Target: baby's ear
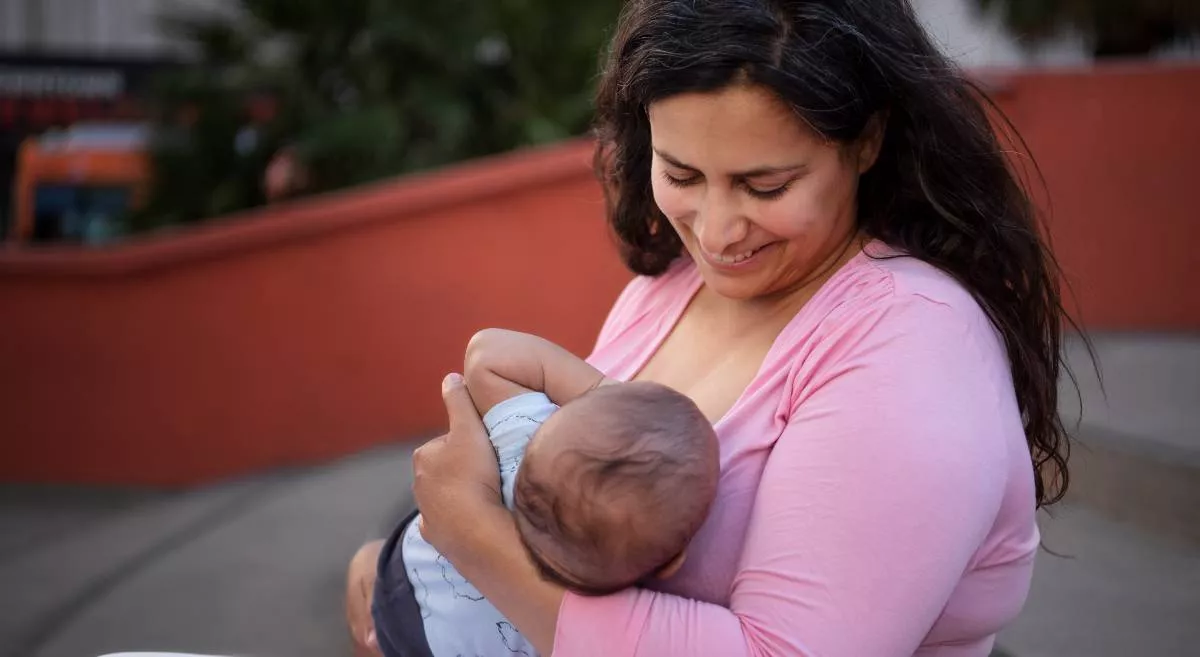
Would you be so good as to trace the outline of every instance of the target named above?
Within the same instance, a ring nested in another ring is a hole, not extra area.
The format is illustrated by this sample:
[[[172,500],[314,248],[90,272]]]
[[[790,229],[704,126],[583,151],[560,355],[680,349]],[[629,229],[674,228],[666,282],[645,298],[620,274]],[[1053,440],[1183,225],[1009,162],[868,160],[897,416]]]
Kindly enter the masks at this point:
[[[676,574],[682,567],[686,560],[686,551],[684,551],[658,571],[654,576],[658,579],[668,579]]]

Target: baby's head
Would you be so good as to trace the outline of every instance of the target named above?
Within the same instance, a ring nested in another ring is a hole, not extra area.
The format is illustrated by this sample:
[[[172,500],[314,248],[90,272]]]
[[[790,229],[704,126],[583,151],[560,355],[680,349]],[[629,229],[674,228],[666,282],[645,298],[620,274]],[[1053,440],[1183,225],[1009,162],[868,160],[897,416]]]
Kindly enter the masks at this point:
[[[543,576],[578,592],[597,595],[616,591],[655,576],[666,576],[682,563],[684,550],[705,519],[716,491],[720,465],[717,440],[711,424],[689,398],[656,383],[634,382],[600,387],[564,406],[544,423],[530,442],[516,481],[514,512],[521,537]]]

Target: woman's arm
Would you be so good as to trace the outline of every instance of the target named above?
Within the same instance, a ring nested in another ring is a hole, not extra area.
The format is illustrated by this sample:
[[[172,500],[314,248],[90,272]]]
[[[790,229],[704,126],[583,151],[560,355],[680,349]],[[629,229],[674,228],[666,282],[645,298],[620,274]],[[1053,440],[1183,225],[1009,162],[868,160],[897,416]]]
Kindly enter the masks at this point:
[[[545,653],[553,630],[553,653],[559,657],[627,655],[661,656],[816,655],[838,657],[911,655],[931,628],[994,520],[1004,489],[1007,470],[1005,427],[1011,427],[1011,386],[984,362],[969,330],[946,308],[917,299],[918,310],[888,319],[888,331],[858,334],[852,354],[795,409],[762,474],[729,609],[645,590],[631,590],[601,598],[586,598],[563,592],[538,580],[499,508],[471,507],[488,517],[469,533],[449,531],[438,548]]]
[[[472,517],[471,537],[460,542],[445,555],[460,573],[487,597],[543,655],[551,655],[558,614],[565,591],[562,587],[542,580],[522,547],[511,512],[501,504],[480,504]]]
[[[544,654],[549,654],[555,632],[555,623],[564,590],[542,581],[525,553],[509,511],[502,503],[500,477],[494,451],[462,377],[451,373],[443,382],[442,392],[449,419],[449,432],[424,444],[413,454],[413,493],[419,510],[422,536],[453,563],[457,570],[478,589]]]

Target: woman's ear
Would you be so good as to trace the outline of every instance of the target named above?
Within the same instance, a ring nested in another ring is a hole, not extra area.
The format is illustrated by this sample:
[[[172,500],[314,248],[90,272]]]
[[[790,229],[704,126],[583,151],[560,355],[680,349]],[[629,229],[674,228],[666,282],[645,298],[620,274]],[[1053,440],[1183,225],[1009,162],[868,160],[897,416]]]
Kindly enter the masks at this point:
[[[887,110],[881,110],[873,115],[868,121],[856,144],[857,149],[858,173],[863,174],[872,168],[876,162],[882,147],[888,119],[888,114]]]
[[[686,561],[686,551],[684,551],[658,571],[654,576],[658,579],[667,579],[675,575],[680,569]]]

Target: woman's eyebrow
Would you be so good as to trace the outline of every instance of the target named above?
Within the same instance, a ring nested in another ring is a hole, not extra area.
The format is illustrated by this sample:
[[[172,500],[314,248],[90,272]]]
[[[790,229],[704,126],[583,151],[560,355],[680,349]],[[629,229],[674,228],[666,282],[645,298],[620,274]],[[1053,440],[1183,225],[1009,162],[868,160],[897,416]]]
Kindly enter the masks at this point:
[[[750,178],[797,172],[805,168],[806,164],[797,164],[788,166],[765,166],[730,174],[731,178]],[[673,166],[685,170],[699,173],[699,170],[682,162],[676,158],[657,148],[653,148],[654,153]]]

